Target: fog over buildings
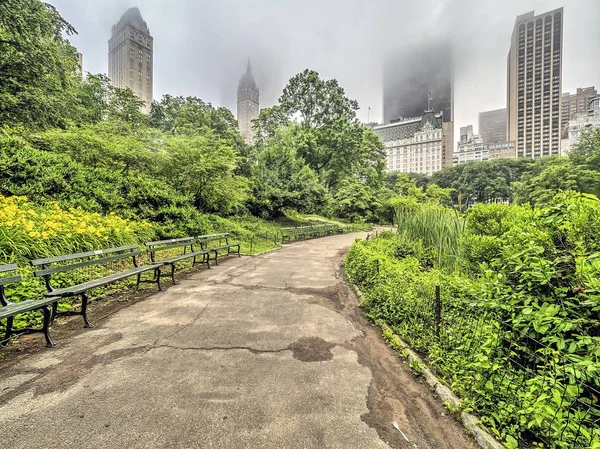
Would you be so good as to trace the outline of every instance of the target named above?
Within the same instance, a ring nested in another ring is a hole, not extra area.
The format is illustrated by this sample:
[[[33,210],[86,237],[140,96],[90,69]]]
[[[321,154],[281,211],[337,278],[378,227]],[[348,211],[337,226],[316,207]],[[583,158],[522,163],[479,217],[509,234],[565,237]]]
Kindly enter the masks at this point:
[[[454,58],[454,129],[477,123],[479,112],[506,107],[507,57],[516,16],[534,10],[541,12],[564,6],[564,50],[562,91],[575,92],[579,86],[600,86],[600,64],[596,55],[600,54],[600,0],[506,0],[500,3],[492,0],[377,0],[366,2],[359,0],[223,0],[217,1],[179,0],[168,2],[161,0],[49,0],[79,32],[70,40],[84,56],[84,71],[108,73],[107,49],[112,27],[129,7],[138,6],[154,37],[154,98],[159,99],[163,94],[195,96],[219,106],[226,106],[235,113],[238,81],[245,71],[248,58],[252,60],[252,70],[260,90],[261,108],[273,105],[290,77],[306,68],[315,69],[325,78],[336,78],[349,96],[360,103],[359,119],[382,122],[382,80],[386,56],[398,52],[415,52],[441,42],[452,45]]]

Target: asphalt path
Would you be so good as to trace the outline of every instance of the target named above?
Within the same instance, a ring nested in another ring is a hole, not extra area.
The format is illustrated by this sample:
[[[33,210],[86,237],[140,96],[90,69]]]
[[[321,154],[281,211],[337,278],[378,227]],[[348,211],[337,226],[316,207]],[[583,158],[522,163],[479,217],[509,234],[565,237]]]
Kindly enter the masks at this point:
[[[342,275],[341,260],[354,239],[367,234],[333,236],[287,245],[279,250],[258,256],[230,257],[211,270],[201,269],[179,279],[179,284],[99,316],[100,306],[91,304],[92,329],[81,329],[79,316],[68,319],[72,330],[56,334],[57,348],[30,350],[0,362],[0,447],[17,448],[377,448],[475,448],[472,441],[427,388],[382,340],[378,329],[362,316],[355,296]],[[396,420],[409,442],[390,424]],[[41,346],[40,335],[25,338]]]

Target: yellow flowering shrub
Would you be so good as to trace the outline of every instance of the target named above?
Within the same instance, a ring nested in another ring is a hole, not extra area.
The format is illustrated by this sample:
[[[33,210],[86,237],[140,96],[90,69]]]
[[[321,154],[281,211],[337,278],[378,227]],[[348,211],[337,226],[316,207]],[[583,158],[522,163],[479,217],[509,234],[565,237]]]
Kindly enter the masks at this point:
[[[155,232],[151,224],[143,221],[136,222],[124,219],[114,214],[103,215],[84,211],[80,209],[63,209],[55,202],[42,205],[33,204],[26,197],[18,196],[5,197],[0,194],[0,264],[16,262],[21,265],[27,264],[27,259],[46,257],[144,242],[154,238]]]

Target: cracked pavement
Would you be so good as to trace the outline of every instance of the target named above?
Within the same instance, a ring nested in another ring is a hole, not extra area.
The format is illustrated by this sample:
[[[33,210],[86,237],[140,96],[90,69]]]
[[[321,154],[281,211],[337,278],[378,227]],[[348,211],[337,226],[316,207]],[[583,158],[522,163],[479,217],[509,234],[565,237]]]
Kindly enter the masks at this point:
[[[341,235],[287,245],[280,250],[255,257],[230,257],[211,270],[196,271],[166,290],[126,306],[104,318],[94,317],[95,304],[91,304],[91,317],[96,327],[57,337],[58,349],[35,351],[0,365],[0,439],[2,447],[21,448],[392,448],[473,448],[473,443],[426,388],[413,378],[409,370],[382,341],[378,332],[358,311],[356,298],[341,274],[340,261],[354,239],[365,235]],[[391,426],[394,419],[412,441],[408,444]]]

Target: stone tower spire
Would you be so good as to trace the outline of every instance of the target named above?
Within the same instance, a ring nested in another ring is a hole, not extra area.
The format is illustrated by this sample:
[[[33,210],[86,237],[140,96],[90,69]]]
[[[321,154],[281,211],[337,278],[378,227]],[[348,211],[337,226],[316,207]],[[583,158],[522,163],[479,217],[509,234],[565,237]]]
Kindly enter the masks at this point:
[[[237,118],[240,132],[245,139],[249,144],[253,144],[252,120],[258,118],[259,112],[259,91],[251,71],[250,61],[248,58],[247,70],[240,80],[238,85],[237,96]]]

